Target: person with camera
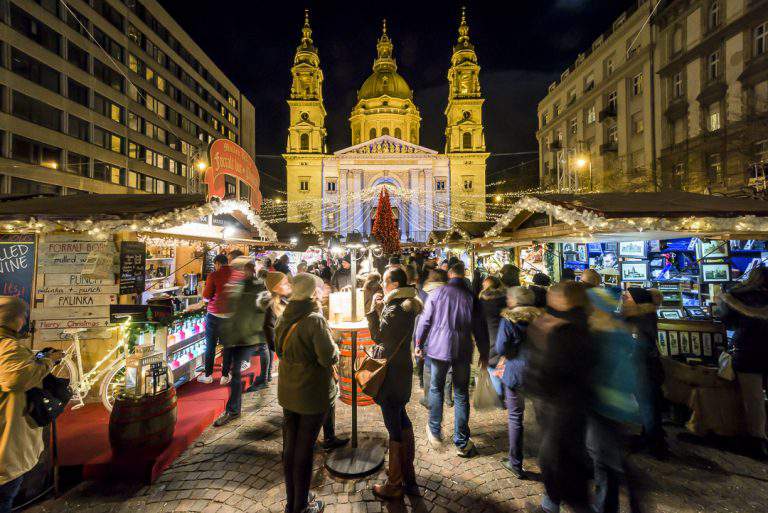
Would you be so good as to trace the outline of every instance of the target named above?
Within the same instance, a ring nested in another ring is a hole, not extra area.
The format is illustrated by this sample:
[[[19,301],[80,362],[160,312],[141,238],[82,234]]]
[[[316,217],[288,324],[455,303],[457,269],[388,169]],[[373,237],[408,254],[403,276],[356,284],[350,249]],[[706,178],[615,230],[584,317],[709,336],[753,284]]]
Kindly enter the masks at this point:
[[[44,448],[43,435],[43,428],[37,426],[27,414],[27,393],[30,389],[42,386],[42,381],[65,355],[59,350],[45,350],[39,354],[19,344],[20,332],[26,322],[28,307],[24,301],[16,297],[8,296],[0,296],[0,513],[10,513],[14,498],[18,493],[25,475],[36,465]]]

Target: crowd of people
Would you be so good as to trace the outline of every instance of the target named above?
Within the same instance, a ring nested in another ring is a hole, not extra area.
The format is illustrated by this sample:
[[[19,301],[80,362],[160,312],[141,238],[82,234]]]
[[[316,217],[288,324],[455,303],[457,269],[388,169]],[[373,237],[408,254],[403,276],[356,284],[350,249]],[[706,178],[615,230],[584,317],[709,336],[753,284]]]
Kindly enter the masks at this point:
[[[353,284],[349,257],[334,262],[300,263],[293,274],[286,258],[257,261],[237,251],[216,257],[203,292],[207,311],[205,363],[199,382],[212,385],[217,344],[223,348],[220,384],[230,387],[226,410],[214,423],[221,427],[241,415],[244,373],[258,354],[260,367],[246,393],[270,387],[279,360],[278,401],[283,409],[283,464],[288,513],[320,513],[325,504],[310,492],[313,451],[337,449],[350,441],[335,434],[335,405],[338,394],[339,349],[327,322],[329,293],[362,285],[365,313],[378,356],[387,362],[385,377],[373,398],[380,410],[389,438],[387,481],[374,486],[372,492],[384,501],[421,493],[415,470],[416,449],[414,427],[408,411],[415,375],[422,393],[420,402],[429,410],[425,436],[432,447],[441,451],[451,442],[457,456],[470,459],[479,453],[470,432],[470,392],[473,375],[486,372],[498,401],[507,410],[508,454],[498,464],[517,479],[528,479],[524,454],[537,453],[545,491],[540,507],[546,513],[558,512],[564,503],[577,512],[617,513],[620,484],[625,484],[633,513],[641,510],[626,457],[631,427],[641,427],[632,447],[666,459],[668,451],[661,421],[663,370],[657,345],[656,310],[661,298],[657,291],[632,286],[625,290],[603,286],[600,274],[588,269],[578,279],[567,274],[555,285],[546,274],[537,273],[526,287],[520,283],[520,270],[509,264],[491,275],[479,267],[469,272],[457,257],[440,261],[426,253],[395,256],[379,263],[379,272],[369,269],[360,284]],[[42,431],[25,421],[25,393],[39,384],[64,355],[56,350],[37,354],[19,344],[19,331],[26,321],[27,305],[15,298],[0,296],[0,513],[7,513],[26,473],[35,465],[42,449]],[[762,337],[768,327],[768,270],[759,267],[744,281],[717,299],[724,323],[736,330],[733,339],[734,368],[741,388],[754,456],[766,457],[766,417],[762,379],[768,370],[768,349]],[[526,408],[532,406],[541,435],[538,447],[531,447],[524,436]],[[454,407],[453,437],[448,443],[443,436],[444,407]]]

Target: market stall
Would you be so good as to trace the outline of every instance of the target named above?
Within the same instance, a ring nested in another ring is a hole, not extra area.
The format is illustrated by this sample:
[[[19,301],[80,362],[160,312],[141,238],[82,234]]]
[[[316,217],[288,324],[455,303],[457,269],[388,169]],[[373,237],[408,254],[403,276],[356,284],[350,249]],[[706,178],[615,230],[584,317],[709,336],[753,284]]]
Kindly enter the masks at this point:
[[[116,397],[141,399],[167,393],[168,405],[177,403],[174,389],[195,375],[204,347],[204,317],[196,308],[212,256],[235,248],[247,253],[254,248],[274,244],[275,234],[244,201],[206,199],[201,195],[143,195],[139,194],[10,198],[0,201],[0,235],[5,256],[0,280],[3,294],[17,294],[31,305],[27,344],[33,348],[53,347],[65,350],[68,356],[54,372],[69,379],[74,393],[73,412],[62,417],[60,436],[72,441],[75,453],[62,448],[62,459],[83,465],[99,460],[101,466],[112,464],[105,429]],[[191,441],[188,430],[201,432],[223,408],[225,397],[206,404],[198,394],[196,408],[179,409],[179,417],[186,419],[174,450],[178,452]],[[151,446],[152,439],[136,440],[140,446]],[[154,469],[158,455],[144,462]],[[166,436],[176,437],[171,423]]]
[[[577,276],[586,269],[596,269],[607,285],[624,288],[635,286],[659,289],[662,300],[659,310],[659,349],[662,355],[679,363],[669,365],[668,397],[684,402],[694,410],[694,416],[706,417],[694,407],[706,403],[707,390],[730,389],[732,394],[735,385],[727,380],[691,379],[691,375],[716,367],[719,355],[728,348],[728,333],[713,311],[714,300],[723,288],[745,277],[753,267],[768,263],[768,203],[758,200],[721,197],[679,192],[649,193],[543,194],[523,197],[490,229],[475,242],[514,249],[521,266],[525,270],[527,261],[535,261],[539,270],[552,271],[556,280],[561,269],[572,268]],[[720,427],[699,422],[696,431],[723,431]],[[680,393],[680,382],[690,385],[689,393]]]

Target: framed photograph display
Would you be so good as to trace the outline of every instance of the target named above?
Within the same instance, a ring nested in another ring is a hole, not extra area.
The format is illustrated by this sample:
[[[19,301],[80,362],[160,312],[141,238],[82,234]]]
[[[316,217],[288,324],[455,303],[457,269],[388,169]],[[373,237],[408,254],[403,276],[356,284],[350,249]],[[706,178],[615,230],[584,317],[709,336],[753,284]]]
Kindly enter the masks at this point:
[[[679,333],[676,331],[668,331],[669,349],[669,353],[672,357],[680,354],[679,341]]]
[[[587,245],[585,244],[577,244],[577,260],[580,262],[587,262],[588,260],[588,256]]]
[[[621,280],[627,282],[642,282],[649,281],[650,278],[649,265],[648,261],[623,261],[620,266],[620,270]]]
[[[727,263],[700,263],[702,281],[706,283],[714,283],[727,282],[731,281],[730,270],[730,265]]]
[[[619,242],[619,256],[623,257],[636,258],[645,258],[647,255],[647,246],[645,241],[630,241],[626,242]]]
[[[576,244],[574,243],[563,243],[562,248],[562,252],[565,253],[571,253],[576,252]]]
[[[677,308],[666,308],[658,310],[658,316],[663,319],[674,320],[678,320],[684,318],[681,310]]]
[[[604,251],[608,253],[614,253],[614,254],[618,252],[618,243],[616,242],[607,242],[603,245],[605,246],[605,250]]]
[[[658,347],[660,352],[662,356],[669,356],[669,351],[667,339],[667,331],[658,331]]]
[[[728,256],[728,248],[729,246],[728,241],[714,240],[699,239],[696,245],[696,255],[697,259],[711,259],[724,258]]]

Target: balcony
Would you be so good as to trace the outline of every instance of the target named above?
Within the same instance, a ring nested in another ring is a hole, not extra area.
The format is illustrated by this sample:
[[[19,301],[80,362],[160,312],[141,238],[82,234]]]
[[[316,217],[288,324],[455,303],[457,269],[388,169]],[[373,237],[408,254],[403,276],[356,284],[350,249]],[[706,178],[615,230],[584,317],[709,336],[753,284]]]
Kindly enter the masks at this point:
[[[606,108],[600,111],[598,117],[598,121],[601,122],[611,117],[617,117],[617,110],[615,105],[608,105]]]
[[[610,142],[600,145],[599,150],[600,155],[604,155],[608,153],[617,153],[618,151],[618,146],[617,142],[613,141],[615,142]]]

